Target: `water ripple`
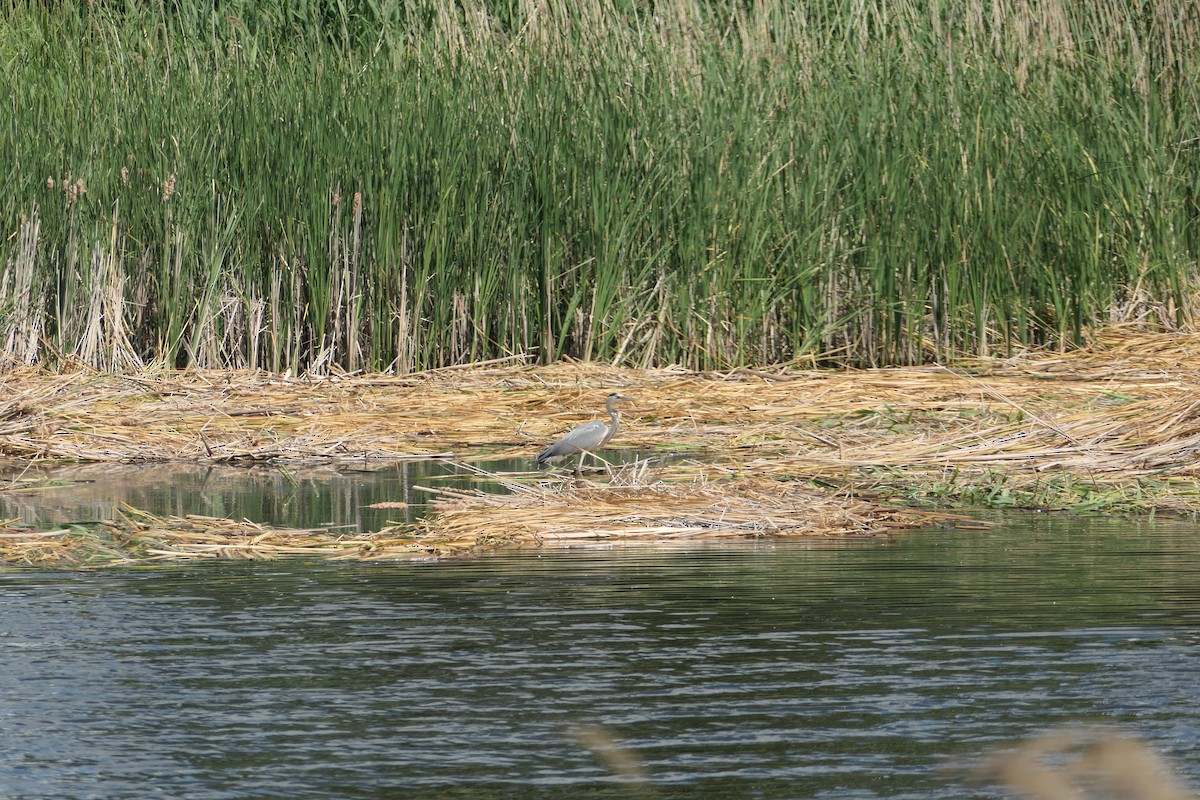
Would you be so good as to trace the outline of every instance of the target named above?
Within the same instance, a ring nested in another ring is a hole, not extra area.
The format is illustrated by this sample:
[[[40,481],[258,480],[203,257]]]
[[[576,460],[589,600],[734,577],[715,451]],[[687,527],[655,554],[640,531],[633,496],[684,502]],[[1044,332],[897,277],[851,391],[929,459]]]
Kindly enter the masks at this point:
[[[1122,522],[1024,519],[985,533],[921,532],[895,542],[824,546],[771,544],[695,550],[522,554],[454,564],[311,564],[223,565],[95,574],[0,573],[0,791],[19,798],[161,796],[186,797],[393,797],[416,790],[423,797],[553,797],[585,787],[589,797],[625,797],[629,788],[568,734],[574,723],[599,723],[618,736],[652,776],[658,797],[984,797],[988,790],[964,786],[942,766],[1055,725],[1105,722],[1144,736],[1194,779],[1200,753],[1192,676],[1200,645],[1200,549],[1194,528],[1167,524],[1132,531]]]

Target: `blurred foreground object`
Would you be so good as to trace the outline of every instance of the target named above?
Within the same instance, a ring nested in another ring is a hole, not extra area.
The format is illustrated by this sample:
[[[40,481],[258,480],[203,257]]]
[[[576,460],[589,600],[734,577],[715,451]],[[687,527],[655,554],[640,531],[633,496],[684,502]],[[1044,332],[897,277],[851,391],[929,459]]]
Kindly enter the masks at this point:
[[[978,780],[997,783],[1016,796],[1040,800],[1083,800],[1107,798],[1135,800],[1195,800],[1195,796],[1185,791],[1164,761],[1139,740],[1101,729],[1084,729],[1077,731],[1057,731],[1027,741],[1015,750],[993,755],[974,774]]]

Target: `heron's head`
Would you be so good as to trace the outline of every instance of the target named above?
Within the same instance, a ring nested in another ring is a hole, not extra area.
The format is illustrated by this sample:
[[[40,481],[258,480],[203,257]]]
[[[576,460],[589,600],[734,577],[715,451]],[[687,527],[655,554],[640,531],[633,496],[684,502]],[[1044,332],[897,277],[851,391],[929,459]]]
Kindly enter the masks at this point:
[[[612,392],[607,396],[606,401],[610,404],[614,404],[631,401],[633,398],[616,392]]]

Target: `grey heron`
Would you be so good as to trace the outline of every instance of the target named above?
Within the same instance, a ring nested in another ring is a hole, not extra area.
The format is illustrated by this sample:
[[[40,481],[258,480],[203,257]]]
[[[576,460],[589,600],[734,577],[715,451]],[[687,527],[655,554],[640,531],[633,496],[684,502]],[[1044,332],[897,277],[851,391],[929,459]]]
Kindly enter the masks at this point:
[[[580,456],[575,471],[576,476],[580,476],[584,456],[588,453],[594,453],[606,444],[618,431],[619,411],[615,404],[632,399],[613,391],[606,398],[606,409],[610,417],[611,424],[606,425],[603,420],[594,420],[575,428],[544,450],[535,459],[539,465],[557,462],[575,455]]]

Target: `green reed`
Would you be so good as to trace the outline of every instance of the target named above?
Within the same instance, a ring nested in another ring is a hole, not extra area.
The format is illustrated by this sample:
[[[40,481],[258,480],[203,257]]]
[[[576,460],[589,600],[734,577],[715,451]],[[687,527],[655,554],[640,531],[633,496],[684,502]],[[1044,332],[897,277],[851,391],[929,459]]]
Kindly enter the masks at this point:
[[[1190,2],[1075,4],[828,2],[590,2],[223,3],[218,14],[197,4],[60,6],[7,0],[0,24],[1,156],[8,169],[0,178],[0,352],[9,363],[74,358],[113,370],[140,363],[285,369],[419,369],[522,354],[713,368],[811,358],[863,364],[906,363],[1034,345],[1070,346],[1096,324],[1122,318],[1171,325],[1193,322],[1200,187],[1200,109],[1195,93],[1200,14]]]

